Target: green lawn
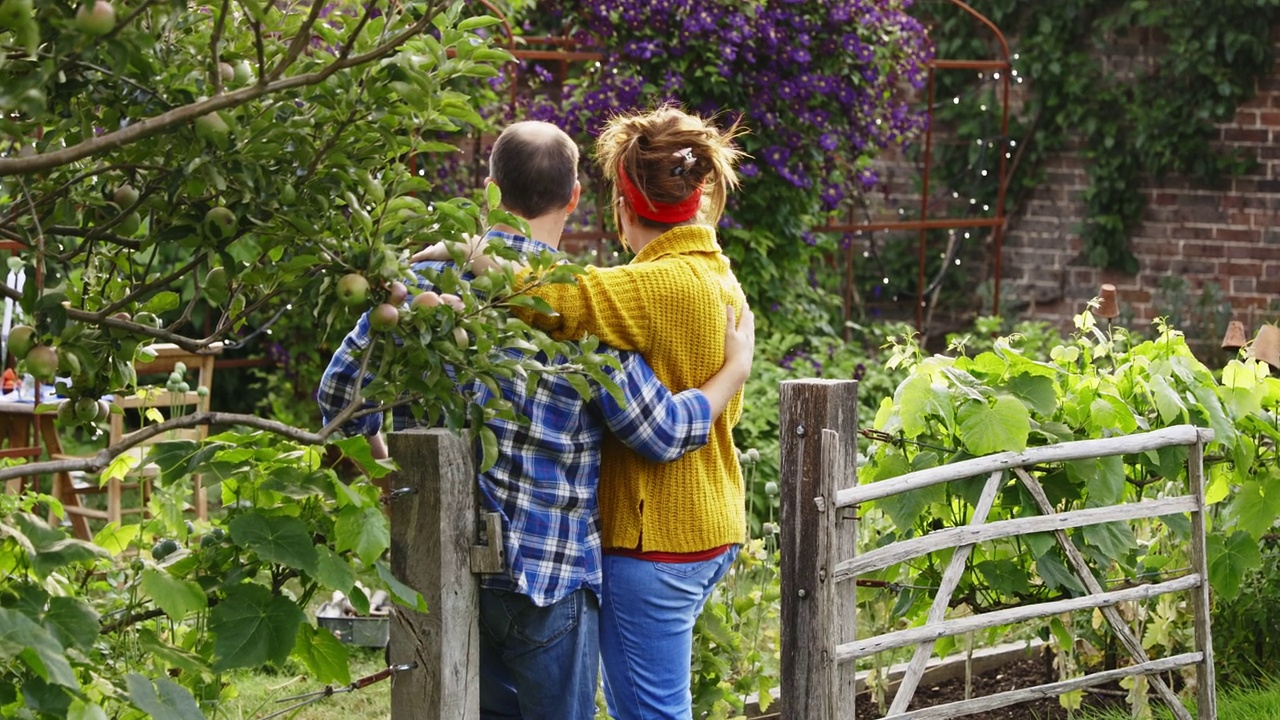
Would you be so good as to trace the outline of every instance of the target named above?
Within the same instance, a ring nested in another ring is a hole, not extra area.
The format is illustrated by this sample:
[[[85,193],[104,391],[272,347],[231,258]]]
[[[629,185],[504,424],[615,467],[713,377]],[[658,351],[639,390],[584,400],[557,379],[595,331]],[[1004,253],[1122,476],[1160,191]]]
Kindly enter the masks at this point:
[[[1280,681],[1261,681],[1256,687],[1229,688],[1219,688],[1218,697],[1218,720],[1261,720],[1275,718],[1280,718]],[[1083,720],[1130,720],[1129,712],[1114,712],[1085,714]],[[1170,720],[1172,714],[1157,701],[1152,701],[1155,720]],[[1189,705],[1194,717],[1194,705]]]
[[[293,703],[276,703],[278,699],[313,691],[322,690],[324,686],[309,680],[304,673],[294,674],[283,672],[276,674],[244,672],[233,679],[240,695],[219,708],[219,718],[230,720],[253,720],[287,707]],[[282,720],[380,720],[390,718],[390,698],[391,680],[385,680],[359,690],[326,698],[286,715],[280,716]],[[383,649],[352,648],[352,680],[378,672],[386,667]],[[290,670],[299,670],[291,664]]]

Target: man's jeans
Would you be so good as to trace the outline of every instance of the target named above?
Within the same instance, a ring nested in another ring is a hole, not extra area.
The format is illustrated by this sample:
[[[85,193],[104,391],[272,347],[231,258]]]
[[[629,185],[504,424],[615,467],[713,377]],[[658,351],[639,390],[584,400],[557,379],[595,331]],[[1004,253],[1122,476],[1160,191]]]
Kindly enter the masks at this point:
[[[550,607],[537,607],[527,596],[507,591],[480,589],[480,716],[482,720],[590,720],[594,719],[599,660],[599,604],[594,592],[583,587]]]
[[[690,682],[693,626],[715,584],[727,573],[737,554],[736,545],[714,559],[688,563],[661,563],[624,556],[605,554],[603,562],[604,584],[600,626],[600,644],[610,716],[622,720],[687,720],[692,717]]]

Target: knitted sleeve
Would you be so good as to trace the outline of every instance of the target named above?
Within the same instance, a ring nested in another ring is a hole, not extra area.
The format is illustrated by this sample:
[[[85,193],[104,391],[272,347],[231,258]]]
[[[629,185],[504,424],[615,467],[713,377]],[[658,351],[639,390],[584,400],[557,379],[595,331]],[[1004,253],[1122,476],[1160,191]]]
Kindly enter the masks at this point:
[[[523,308],[512,309],[516,316],[562,340],[575,340],[589,334],[597,336],[605,344],[617,349],[644,352],[650,348],[653,335],[653,317],[660,312],[678,311],[678,306],[670,303],[680,296],[677,278],[659,263],[641,263],[607,268],[588,267],[575,284],[551,284],[534,288],[529,292],[547,301],[557,313],[554,317]]]

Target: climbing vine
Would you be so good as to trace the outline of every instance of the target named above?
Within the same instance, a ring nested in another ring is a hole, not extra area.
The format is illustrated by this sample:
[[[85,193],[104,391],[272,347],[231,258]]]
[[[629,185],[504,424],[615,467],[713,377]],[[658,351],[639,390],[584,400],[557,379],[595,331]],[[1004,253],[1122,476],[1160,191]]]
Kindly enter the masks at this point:
[[[1273,70],[1270,30],[1280,16],[1279,0],[1064,0],[1050,4],[1028,0],[976,0],[970,4],[993,21],[1009,37],[1018,92],[1026,101],[1011,120],[1008,138],[999,138],[997,84],[991,74],[939,73],[935,128],[954,133],[957,142],[939,149],[938,173],[950,187],[964,188],[978,204],[993,204],[998,190],[997,173],[974,173],[975,162],[1002,142],[1012,164],[1009,209],[1046,181],[1043,162],[1056,152],[1077,151],[1086,160],[1088,176],[1081,233],[1084,260],[1094,266],[1133,273],[1139,268],[1127,240],[1143,217],[1145,184],[1174,174],[1208,187],[1247,170],[1253,159],[1219,145],[1216,124],[1232,120],[1238,106],[1253,95],[1257,82]],[[950,3],[924,3],[916,11],[926,16],[940,58],[997,56],[993,37]],[[1126,40],[1142,47],[1142,55],[1124,58],[1114,50]]]

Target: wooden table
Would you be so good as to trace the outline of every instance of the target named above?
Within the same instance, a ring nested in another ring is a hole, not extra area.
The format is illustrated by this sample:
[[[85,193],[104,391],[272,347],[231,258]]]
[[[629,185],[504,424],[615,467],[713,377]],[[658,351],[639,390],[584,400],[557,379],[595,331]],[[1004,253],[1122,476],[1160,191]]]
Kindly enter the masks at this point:
[[[8,446],[0,449],[0,458],[25,457],[35,460],[46,454],[51,458],[61,455],[62,449],[55,424],[56,414],[51,412],[36,414],[34,402],[0,401],[0,440]],[[78,493],[64,491],[69,489],[70,477],[65,473],[57,473],[49,492],[60,500],[64,505],[79,509],[80,503]],[[68,512],[66,515],[77,538],[88,539],[91,535],[86,518],[82,514]],[[6,482],[6,492],[20,493],[27,478],[16,478]]]

